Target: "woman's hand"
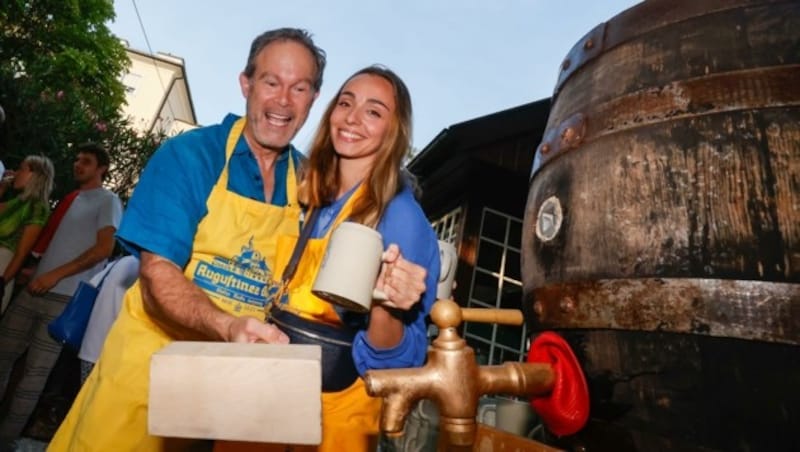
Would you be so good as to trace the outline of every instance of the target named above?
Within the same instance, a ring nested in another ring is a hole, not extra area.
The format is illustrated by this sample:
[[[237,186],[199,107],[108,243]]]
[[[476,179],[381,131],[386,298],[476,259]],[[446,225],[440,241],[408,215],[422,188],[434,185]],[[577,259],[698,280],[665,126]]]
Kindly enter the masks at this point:
[[[382,257],[383,264],[377,282],[377,288],[383,291],[388,300],[385,304],[396,309],[407,310],[411,309],[421,298],[426,289],[425,279],[427,275],[425,268],[403,258],[399,248],[396,244],[390,244],[387,248]]]

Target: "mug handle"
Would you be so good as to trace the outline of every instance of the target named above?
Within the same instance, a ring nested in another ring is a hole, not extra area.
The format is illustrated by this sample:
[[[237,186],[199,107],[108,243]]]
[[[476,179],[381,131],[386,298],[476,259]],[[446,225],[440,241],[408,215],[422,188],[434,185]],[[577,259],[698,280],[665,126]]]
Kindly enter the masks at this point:
[[[497,404],[491,403],[493,404],[486,404],[479,406],[477,417],[478,422],[494,427],[496,424],[496,414]],[[486,422],[485,418],[488,413],[494,413],[494,422],[490,423]]]

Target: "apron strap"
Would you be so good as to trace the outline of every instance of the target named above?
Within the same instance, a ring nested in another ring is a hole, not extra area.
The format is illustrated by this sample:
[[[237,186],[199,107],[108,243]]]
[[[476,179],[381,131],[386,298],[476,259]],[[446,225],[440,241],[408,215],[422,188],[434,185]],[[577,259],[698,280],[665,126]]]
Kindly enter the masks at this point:
[[[224,189],[227,189],[228,183],[228,165],[236,145],[241,135],[245,125],[245,118],[243,117],[235,121],[229,133],[226,141],[225,158],[225,163],[222,171],[216,183]]]
[[[290,149],[286,151],[288,153],[287,157],[288,161],[288,168],[286,178],[286,186],[287,206],[294,206],[298,205],[297,192],[296,172],[294,164],[293,151],[290,145]]]
[[[246,116],[235,120],[226,140],[225,157],[225,162],[222,173],[220,175],[217,182],[223,189],[227,189],[228,183],[228,166],[232,155],[246,124]],[[295,206],[298,204],[297,197],[297,184],[293,153],[291,148],[287,150],[288,168],[286,178],[286,186],[287,206]],[[268,205],[271,200],[264,200]]]
[[[291,256],[281,276],[280,289],[274,303],[268,303],[265,307],[268,317],[272,316],[271,311],[273,306],[279,309],[292,309],[281,301],[283,294],[296,271],[306,245],[317,222],[321,208],[314,208],[307,216],[300,235],[296,243]],[[325,240],[328,240],[334,229],[349,217],[353,203],[365,189],[362,183],[348,199],[324,235]],[[367,316],[364,314],[351,312],[336,304],[332,305],[344,327],[353,328],[363,324]]]
[[[307,242],[316,224],[321,208],[312,208],[310,213],[306,217],[301,233],[296,243],[290,259],[282,274],[281,281],[285,287],[294,275]],[[361,184],[350,197],[340,211],[333,223],[326,232],[325,237],[327,240],[335,228],[349,216],[352,205],[359,195],[360,196],[364,188]]]
[[[286,287],[291,279],[294,275],[297,269],[299,261],[302,255],[308,240],[310,237],[319,214],[320,209],[312,209],[306,220],[300,235],[293,250],[291,257],[282,274],[281,278],[282,286]]]

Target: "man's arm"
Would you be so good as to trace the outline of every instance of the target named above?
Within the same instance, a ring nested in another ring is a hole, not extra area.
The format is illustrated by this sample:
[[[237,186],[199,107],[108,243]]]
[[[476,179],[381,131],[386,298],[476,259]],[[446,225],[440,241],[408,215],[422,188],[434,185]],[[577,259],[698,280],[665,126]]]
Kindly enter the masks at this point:
[[[58,282],[67,277],[78,273],[92,267],[102,260],[106,259],[111,255],[114,245],[114,234],[117,228],[113,226],[106,226],[97,231],[95,244],[76,257],[76,258],[50,271],[39,276],[28,284],[27,290],[32,294],[36,295],[40,295],[45,293],[55,286]]]
[[[140,262],[140,285],[145,309],[151,319],[176,339],[189,340],[212,340],[234,342],[253,342],[288,343],[288,337],[273,325],[267,324],[257,318],[246,316],[236,317],[217,307],[200,288],[186,278],[181,268],[164,257],[142,250]]]

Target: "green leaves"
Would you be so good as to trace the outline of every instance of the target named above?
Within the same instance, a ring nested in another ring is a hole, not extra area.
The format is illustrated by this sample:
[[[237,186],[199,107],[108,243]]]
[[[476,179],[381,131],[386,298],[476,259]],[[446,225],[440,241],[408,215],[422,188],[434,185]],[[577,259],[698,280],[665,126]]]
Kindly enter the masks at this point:
[[[138,135],[120,114],[120,108],[126,96],[120,77],[129,64],[125,49],[118,38],[112,34],[106,25],[114,17],[113,2],[108,0],[5,0],[0,12],[0,102],[6,113],[6,122],[0,125],[0,157],[8,167],[15,167],[27,154],[40,153],[52,158],[56,168],[56,190],[52,196],[56,199],[73,188],[72,164],[75,145],[89,141],[96,141],[108,148],[113,161],[108,185],[126,198],[147,159],[165,137],[157,134]]]

